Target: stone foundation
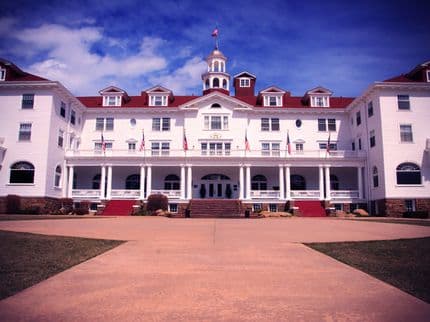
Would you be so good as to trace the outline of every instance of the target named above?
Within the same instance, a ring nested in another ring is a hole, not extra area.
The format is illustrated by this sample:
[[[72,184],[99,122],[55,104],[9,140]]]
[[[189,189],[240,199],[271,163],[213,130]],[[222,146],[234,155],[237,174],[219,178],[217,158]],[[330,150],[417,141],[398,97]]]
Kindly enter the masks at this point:
[[[67,200],[67,204],[71,202],[70,199],[66,199],[47,197],[27,197],[19,196],[19,207],[20,213],[29,213],[34,212],[38,210],[38,214],[52,214],[57,213],[64,203],[62,202]],[[0,213],[4,214],[7,213],[7,196],[2,196],[0,199]]]
[[[405,199],[384,199],[375,201],[379,204],[378,205],[380,215],[392,217],[402,217],[404,212],[406,212]],[[430,199],[415,199],[416,207],[416,211],[430,211]]]

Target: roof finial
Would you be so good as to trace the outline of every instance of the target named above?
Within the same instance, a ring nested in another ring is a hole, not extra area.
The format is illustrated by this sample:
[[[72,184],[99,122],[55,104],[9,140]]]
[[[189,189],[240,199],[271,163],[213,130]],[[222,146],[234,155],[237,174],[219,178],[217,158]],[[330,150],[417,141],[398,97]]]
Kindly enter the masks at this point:
[[[218,38],[219,31],[218,28],[218,24],[216,24],[216,26],[211,35],[213,37],[215,37],[215,49],[217,50],[219,49]]]

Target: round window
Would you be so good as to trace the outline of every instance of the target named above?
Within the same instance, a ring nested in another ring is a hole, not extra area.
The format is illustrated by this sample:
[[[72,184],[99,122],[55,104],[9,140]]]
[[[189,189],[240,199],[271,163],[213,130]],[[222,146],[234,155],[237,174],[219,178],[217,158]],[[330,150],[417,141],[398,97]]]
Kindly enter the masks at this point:
[[[136,119],[132,118],[131,120],[130,118],[130,124],[133,128],[136,124]]]
[[[302,125],[302,121],[299,119],[297,119],[295,123],[297,128],[300,128]]]

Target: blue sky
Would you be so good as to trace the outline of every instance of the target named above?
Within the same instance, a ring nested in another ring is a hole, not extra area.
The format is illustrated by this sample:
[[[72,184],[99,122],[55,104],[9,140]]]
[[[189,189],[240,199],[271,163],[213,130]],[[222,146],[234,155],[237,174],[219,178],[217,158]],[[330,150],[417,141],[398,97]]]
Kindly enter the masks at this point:
[[[136,1],[132,0],[110,1],[26,1],[16,0],[3,3],[0,9],[0,57],[10,60],[25,70],[53,80],[59,80],[75,95],[98,95],[99,90],[113,84],[126,90],[130,95],[138,95],[142,90],[157,84],[164,85],[180,95],[201,94],[200,75],[205,68],[204,59],[213,48],[214,42],[210,35],[215,25],[219,26],[221,51],[229,58],[227,68],[230,75],[246,70],[257,76],[257,90],[274,85],[289,91],[294,95],[302,95],[307,90],[319,85],[329,88],[338,96],[358,96],[372,82],[385,79],[408,71],[418,64],[430,60],[430,1],[269,1],[161,1]]]

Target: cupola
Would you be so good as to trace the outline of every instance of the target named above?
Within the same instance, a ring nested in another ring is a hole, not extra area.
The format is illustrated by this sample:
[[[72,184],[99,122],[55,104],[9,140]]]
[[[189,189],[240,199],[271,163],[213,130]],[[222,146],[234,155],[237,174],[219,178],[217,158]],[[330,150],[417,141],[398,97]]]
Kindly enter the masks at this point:
[[[227,59],[220,50],[216,49],[211,52],[211,54],[206,58],[207,66],[207,72],[202,74],[203,88],[203,94],[209,93],[213,91],[219,91],[229,95],[230,79],[230,75],[226,71],[226,63]]]

